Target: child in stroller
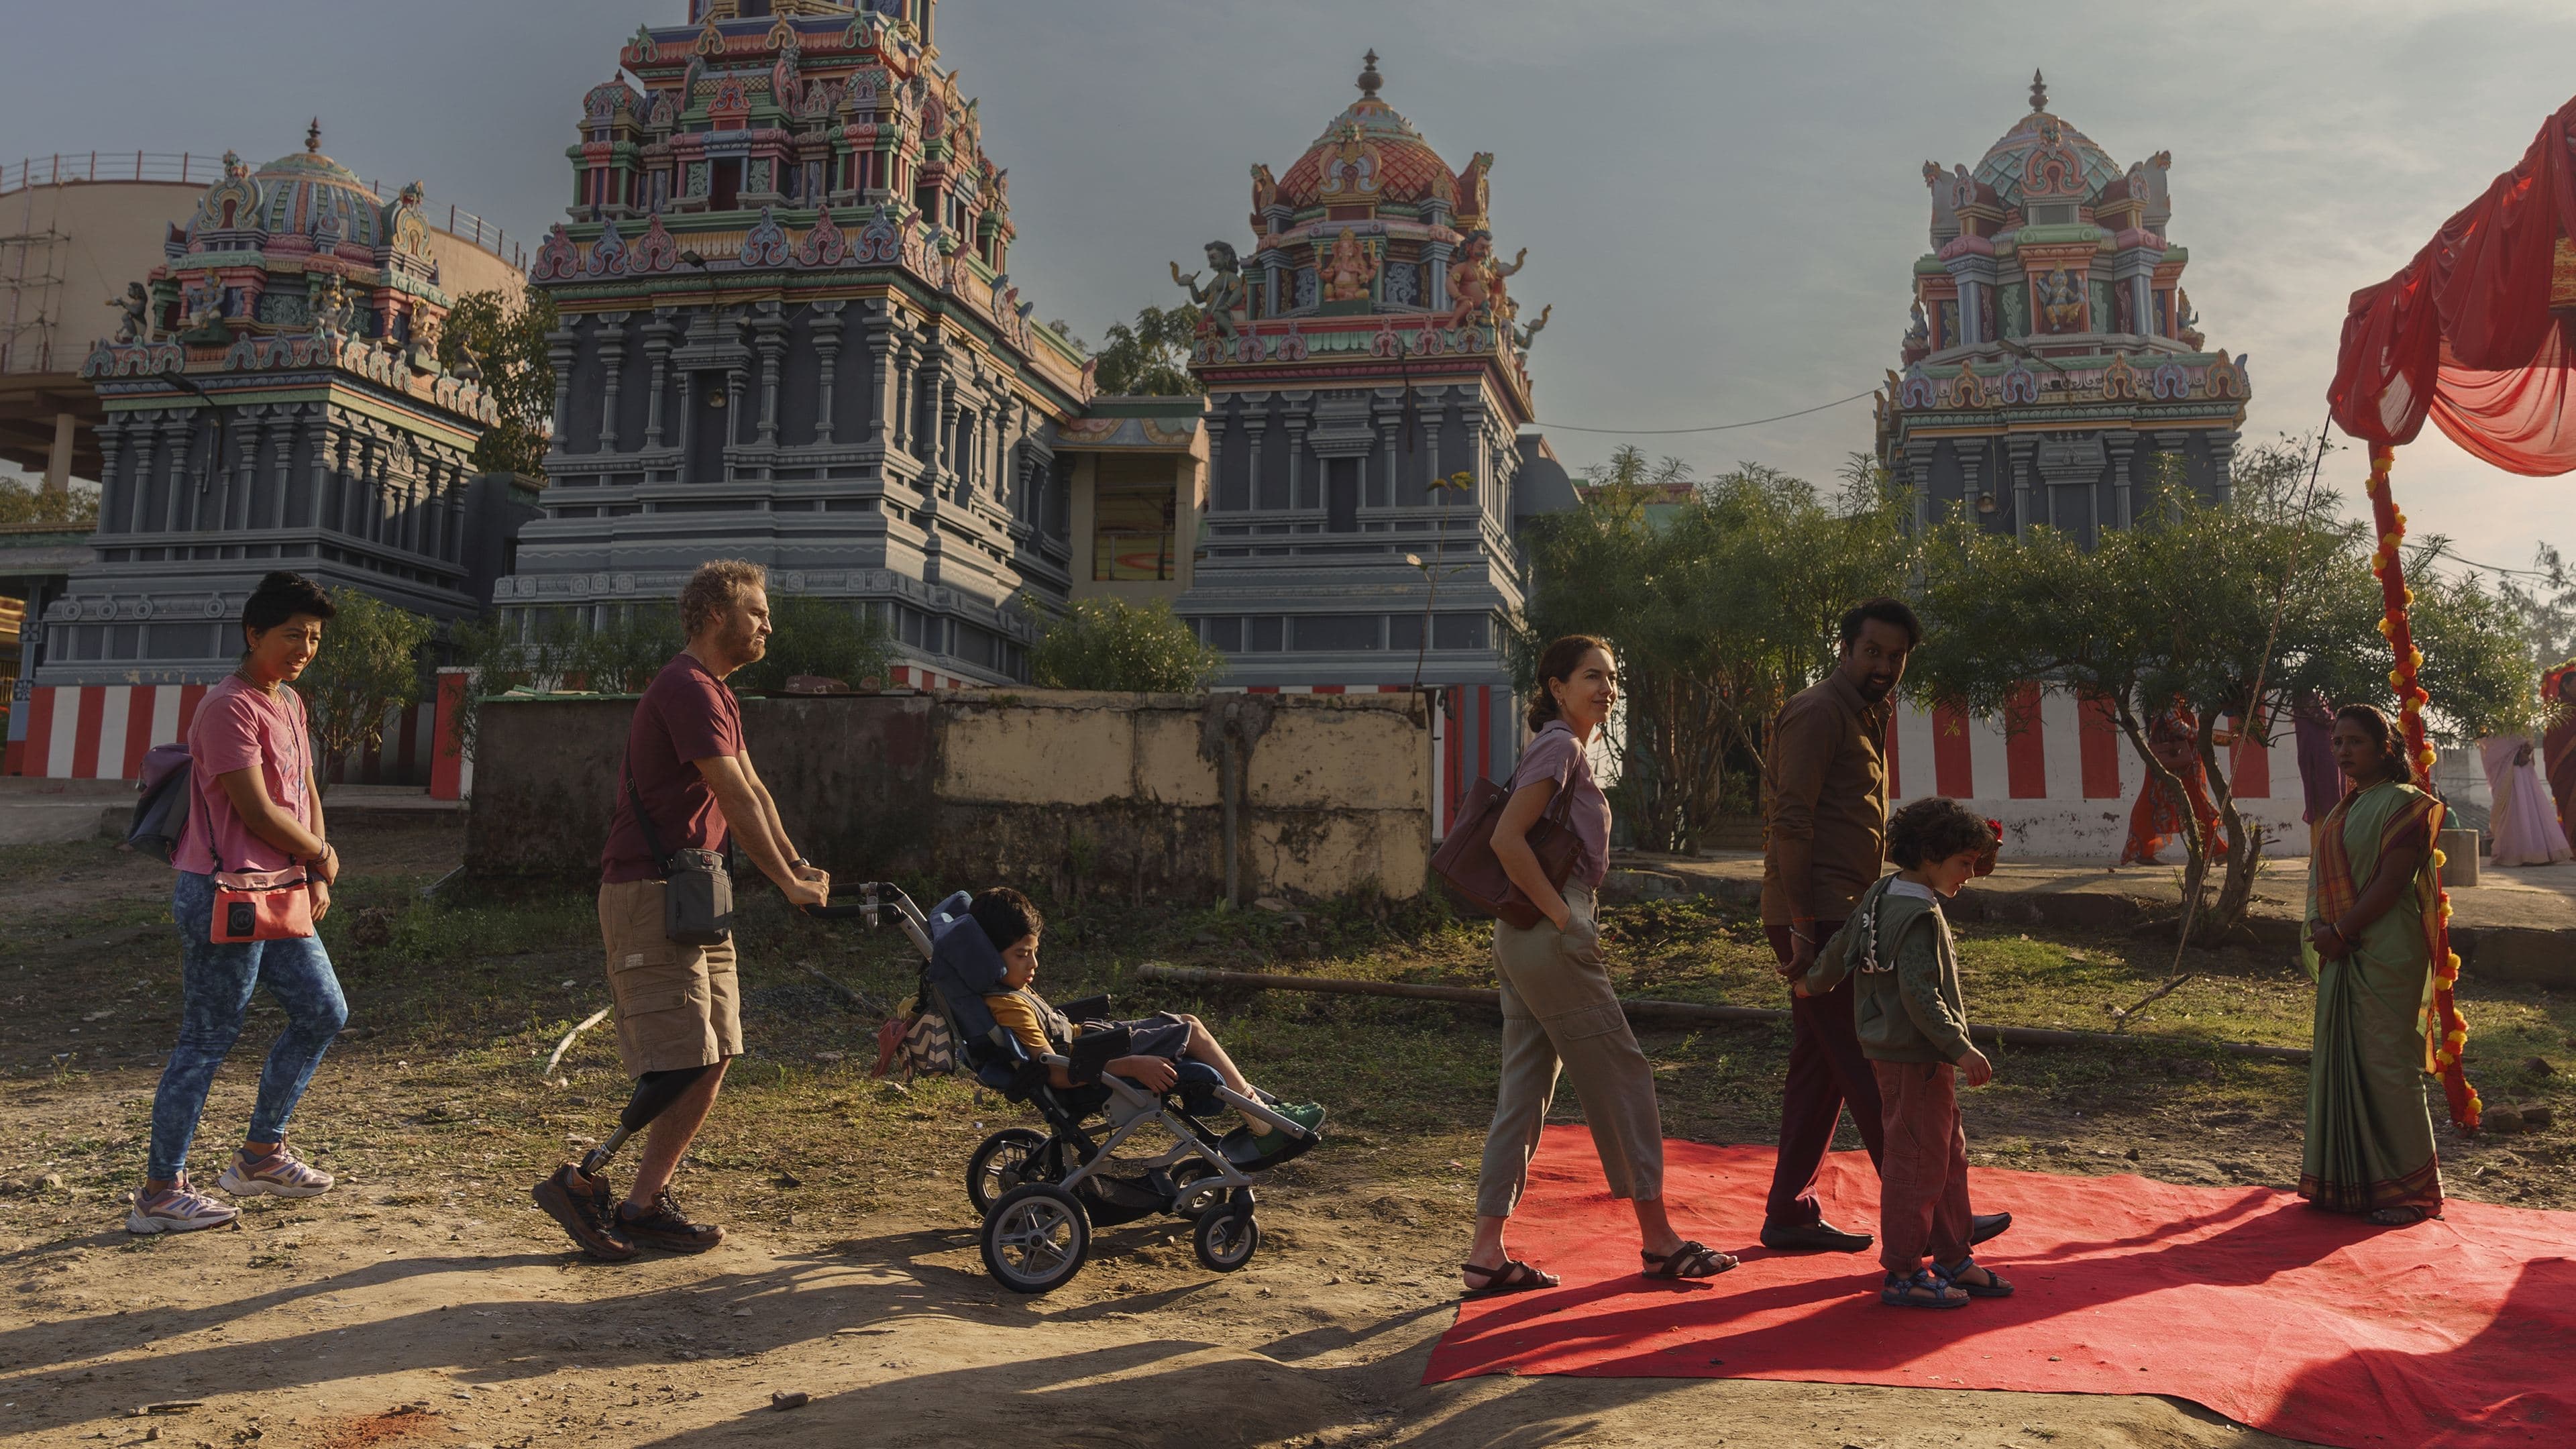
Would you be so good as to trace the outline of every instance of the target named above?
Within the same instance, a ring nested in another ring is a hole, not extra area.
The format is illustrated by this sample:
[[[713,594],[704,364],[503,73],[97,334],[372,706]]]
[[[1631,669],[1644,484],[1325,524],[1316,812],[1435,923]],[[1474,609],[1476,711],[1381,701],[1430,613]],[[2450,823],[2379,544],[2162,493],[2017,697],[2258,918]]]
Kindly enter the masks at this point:
[[[1248,1083],[1200,1024],[1169,1014],[1133,1022],[1109,1021],[1105,996],[1053,1007],[1031,989],[1041,918],[1018,892],[956,893],[927,915],[894,886],[861,885],[862,903],[808,909],[823,918],[863,917],[872,925],[889,906],[924,957],[922,1004],[948,1022],[962,1066],[988,1087],[1037,1109],[1049,1130],[1009,1127],[984,1140],[967,1163],[967,1195],[983,1216],[982,1257],[996,1281],[1018,1293],[1046,1293],[1072,1279],[1086,1259],[1091,1231],[1164,1211],[1194,1222],[1194,1246],[1203,1265],[1227,1273],[1248,1263],[1260,1241],[1251,1176],[1300,1155],[1320,1140],[1321,1107],[1286,1107]],[[1121,1158],[1117,1150],[1148,1125],[1172,1138],[1173,1146],[1151,1158]],[[1198,1119],[1220,1107],[1231,1107],[1247,1124],[1222,1136]],[[1017,1019],[1025,1011],[1034,1041],[1004,1025],[996,1013]],[[1106,1115],[1107,1139],[1093,1139],[1092,1118]],[[1020,959],[1016,968],[994,943],[998,934]]]
[[[1052,1006],[1034,988],[1044,919],[1027,895],[1003,886],[974,896],[967,915],[999,952],[1003,966],[1000,991],[982,996],[989,1013],[1021,1044],[1030,1062],[1073,1051],[1082,1036],[1125,1028],[1128,1055],[1106,1060],[1097,1068],[1161,1095],[1179,1088],[1184,1107],[1194,1113],[1214,1112],[1219,1100],[1208,1088],[1219,1083],[1246,1100],[1258,1094],[1197,1017],[1166,1012],[1128,1022],[1078,1021]],[[1240,1162],[1285,1160],[1298,1140],[1246,1108],[1237,1109],[1250,1136],[1228,1138],[1228,1154]],[[1268,1102],[1270,1111],[1312,1134],[1321,1124],[1326,1112],[1321,1105]],[[1068,1089],[1076,1086],[1070,1065],[1046,1069],[1051,1086]]]

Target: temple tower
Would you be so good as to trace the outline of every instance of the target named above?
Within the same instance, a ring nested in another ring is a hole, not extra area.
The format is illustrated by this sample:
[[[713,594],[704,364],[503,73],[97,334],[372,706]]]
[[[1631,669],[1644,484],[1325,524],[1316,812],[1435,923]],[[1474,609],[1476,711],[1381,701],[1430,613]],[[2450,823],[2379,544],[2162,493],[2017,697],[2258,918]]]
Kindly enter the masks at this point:
[[[1510,765],[1521,743],[1504,643],[1529,586],[1515,535],[1525,517],[1575,505],[1570,483],[1537,432],[1526,355],[1547,311],[1524,322],[1507,284],[1527,254],[1501,260],[1490,229],[1487,152],[1454,171],[1389,104],[1371,52],[1353,101],[1281,175],[1254,165],[1249,260],[1226,241],[1209,242],[1202,269],[1174,277],[1207,312],[1191,365],[1208,392],[1208,505],[1196,574],[1177,608],[1232,660],[1228,684],[1259,689],[1439,689],[1446,735],[1445,797]]]
[[[532,511],[533,493],[514,477],[477,474],[468,457],[497,414],[481,386],[438,362],[437,331],[450,306],[418,182],[388,200],[321,151],[318,120],[300,149],[254,170],[229,152],[184,225],[167,226],[166,262],[128,290],[115,339],[97,343],[80,370],[99,396],[100,515],[92,563],[72,572],[66,594],[45,611],[46,657],[38,685],[202,685],[231,669],[241,649],[235,626],[244,598],[265,571],[293,568],[328,586],[353,586],[435,619],[468,618],[482,607],[511,529]]]
[[[1960,507],[1986,527],[2016,532],[2046,524],[2090,541],[2133,520],[2162,455],[2177,458],[2191,486],[2223,499],[2250,389],[2245,360],[2206,350],[2181,280],[2189,254],[2167,240],[2169,151],[2121,168],[2102,148],[2048,110],[2046,85],[2035,72],[2028,111],[1971,167],[1923,163],[1931,199],[1930,251],[1915,263],[1912,322],[1877,406],[1877,454],[1894,477],[1912,488],[1922,524]]]
[[[1053,438],[1092,392],[1082,352],[1034,315],[1008,274],[1013,237],[1007,175],[983,150],[980,118],[933,45],[933,0],[690,0],[688,25],[640,28],[620,52],[617,75],[586,93],[573,146],[570,221],[556,226],[530,268],[562,316],[552,344],[559,385],[545,518],[527,527],[497,603],[523,626],[555,614],[601,623],[638,605],[667,603],[700,560],[739,555],[769,567],[773,595],[811,594],[877,613],[901,642],[908,680],[999,682],[1023,677],[1029,623],[1008,605],[1023,589],[1056,600],[1067,596],[1071,551]]]

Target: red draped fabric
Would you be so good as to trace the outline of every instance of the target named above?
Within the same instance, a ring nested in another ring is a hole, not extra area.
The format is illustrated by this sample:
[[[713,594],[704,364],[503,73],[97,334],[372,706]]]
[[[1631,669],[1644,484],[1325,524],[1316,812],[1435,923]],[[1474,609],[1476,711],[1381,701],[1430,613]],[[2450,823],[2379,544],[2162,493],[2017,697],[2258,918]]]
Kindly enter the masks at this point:
[[[2494,181],[2476,202],[2452,216],[2404,268],[2388,280],[2353,294],[2330,398],[2336,424],[2355,437],[2387,447],[2413,440],[2427,416],[2465,450],[2503,469],[2533,476],[2576,471],[2576,408],[2571,408],[2571,368],[2576,368],[2576,310],[2552,311],[2553,278],[2576,258],[2562,259],[2562,238],[2576,237],[2576,100],[2548,120],[2520,163]]]

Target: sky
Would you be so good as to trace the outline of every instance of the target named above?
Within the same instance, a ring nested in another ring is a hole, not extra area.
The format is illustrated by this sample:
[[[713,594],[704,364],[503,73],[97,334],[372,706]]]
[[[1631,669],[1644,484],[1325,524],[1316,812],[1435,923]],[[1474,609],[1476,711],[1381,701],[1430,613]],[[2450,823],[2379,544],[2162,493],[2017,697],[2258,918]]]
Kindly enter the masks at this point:
[[[945,0],[939,50],[981,105],[987,149],[1012,174],[1013,278],[1041,310],[1090,340],[1143,305],[1178,301],[1165,262],[1193,264],[1207,239],[1247,242],[1251,163],[1283,173],[1352,97],[1363,51],[1379,52],[1384,95],[1454,167],[1487,150],[1498,247],[1530,250],[1514,296],[1556,310],[1531,359],[1542,427],[1577,469],[1625,440],[1712,474],[1754,460],[1822,481],[1872,438],[1866,399],[1793,420],[1715,433],[1621,436],[1573,429],[1681,429],[1789,413],[1873,389],[1893,364],[1930,215],[1922,162],[1971,164],[2025,111],[2031,70],[2046,71],[2052,110],[2126,164],[2171,150],[2172,239],[2192,255],[2184,280],[2211,345],[2249,359],[2248,447],[2319,428],[2347,296],[2401,267],[2439,223],[2515,162],[2576,83],[2576,6],[2407,0],[2176,0],[2161,5],[1679,0]],[[236,150],[255,161],[292,150],[318,110],[328,151],[364,176],[423,179],[430,195],[532,236],[563,215],[577,107],[639,22],[678,24],[686,0],[239,1],[212,25],[168,4],[94,0],[81,6],[14,6],[0,61],[0,145],[14,152]],[[2539,542],[2576,545],[2576,483],[2509,476],[2467,458],[2430,428],[2397,458],[2396,487],[2416,532],[2447,533],[2465,559],[2526,568]],[[2358,502],[2361,452],[2331,453],[2326,476]]]

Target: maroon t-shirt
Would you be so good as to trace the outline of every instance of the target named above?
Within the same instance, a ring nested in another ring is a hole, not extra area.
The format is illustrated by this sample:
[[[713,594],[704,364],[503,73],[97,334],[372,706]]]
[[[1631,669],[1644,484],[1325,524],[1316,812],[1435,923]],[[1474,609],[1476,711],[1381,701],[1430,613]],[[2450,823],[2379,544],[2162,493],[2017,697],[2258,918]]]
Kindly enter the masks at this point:
[[[737,700],[721,679],[692,656],[683,652],[664,666],[640,698],[632,720],[623,767],[614,784],[616,804],[602,860],[603,883],[656,879],[664,873],[636,820],[624,770],[629,768],[662,850],[721,849],[727,833],[717,801],[694,762],[743,752],[743,732]]]

